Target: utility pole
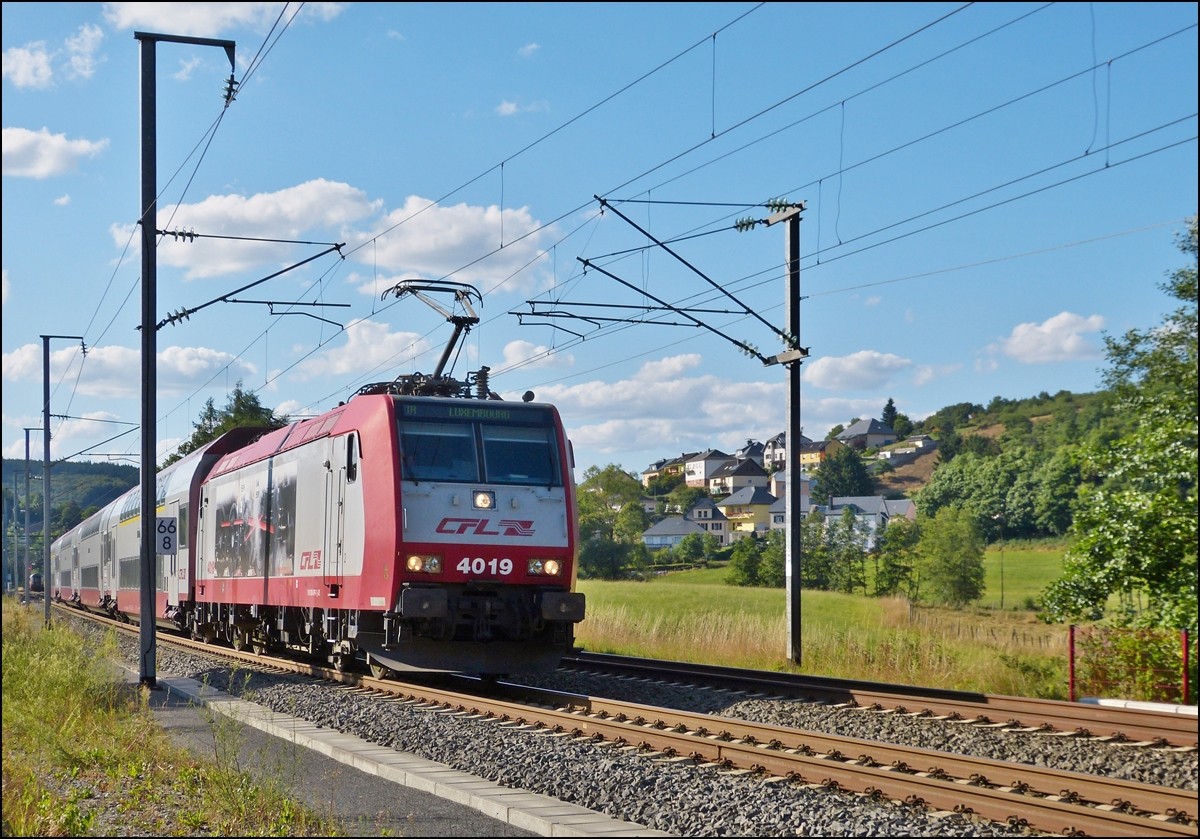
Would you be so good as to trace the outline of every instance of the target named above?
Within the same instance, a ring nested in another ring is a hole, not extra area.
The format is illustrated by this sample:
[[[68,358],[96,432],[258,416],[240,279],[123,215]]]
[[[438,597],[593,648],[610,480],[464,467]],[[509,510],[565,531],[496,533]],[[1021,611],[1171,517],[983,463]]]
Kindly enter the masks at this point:
[[[156,571],[156,540],[152,538],[157,511],[156,450],[156,342],[157,318],[156,282],[157,202],[156,93],[156,46],[159,41],[223,47],[232,68],[227,91],[227,102],[233,97],[234,41],[139,32],[133,35],[140,43],[141,133],[141,302],[141,383],[140,527],[140,685],[156,689],[156,657],[155,636],[157,576]]]
[[[30,526],[29,519],[30,493],[30,440],[29,435],[31,431],[37,431],[42,429],[25,427],[25,517],[23,530],[24,542],[24,575],[23,590],[25,594],[23,602],[29,603],[29,584],[30,576],[29,557],[30,553],[29,542],[29,530]],[[15,485],[14,487],[14,500],[15,498]]]
[[[800,215],[805,208],[802,204],[775,213],[765,221],[768,225],[787,220],[785,239],[785,253],[787,276],[785,284],[786,332],[791,347],[778,355],[777,360],[787,368],[787,422],[785,467],[787,478],[785,494],[787,519],[785,560],[787,596],[788,658],[799,666],[802,658],[800,621],[801,615],[802,513],[800,507],[802,496],[801,451],[801,365],[809,350],[799,346],[800,313]]]
[[[55,338],[80,340],[83,354],[86,354],[82,336],[52,335],[41,335],[43,342],[43,421],[44,461],[43,488],[43,580],[44,622],[47,628],[50,624],[50,600],[49,596],[50,576],[50,550],[51,546],[50,531],[50,444],[51,440],[50,427],[49,346],[50,340]]]

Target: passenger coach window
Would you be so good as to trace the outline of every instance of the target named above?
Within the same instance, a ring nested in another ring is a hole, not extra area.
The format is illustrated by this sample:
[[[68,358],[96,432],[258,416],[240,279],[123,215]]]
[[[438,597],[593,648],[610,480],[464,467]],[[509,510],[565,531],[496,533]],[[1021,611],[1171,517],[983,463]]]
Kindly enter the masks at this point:
[[[408,480],[440,480],[470,482],[479,481],[473,426],[468,424],[411,422],[401,424],[400,445],[404,477]]]
[[[482,431],[485,459],[485,480],[490,483],[533,484],[550,486],[559,484],[559,471],[555,454],[554,433],[552,428],[484,425]]]

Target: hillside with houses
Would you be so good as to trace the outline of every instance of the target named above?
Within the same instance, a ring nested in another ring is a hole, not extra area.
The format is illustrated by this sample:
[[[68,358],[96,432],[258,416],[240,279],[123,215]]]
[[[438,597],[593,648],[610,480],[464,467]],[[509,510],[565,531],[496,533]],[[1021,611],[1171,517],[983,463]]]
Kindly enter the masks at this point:
[[[824,440],[799,439],[799,511],[807,521],[816,513],[826,522],[852,526],[864,550],[872,550],[890,523],[932,517],[944,508],[967,510],[984,542],[1008,539],[1061,538],[1070,529],[1073,504],[1080,489],[1095,480],[1082,472],[1078,454],[1081,448],[1121,427],[1123,421],[1108,392],[1077,395],[1065,391],[1018,400],[995,398],[987,406],[961,402],[914,423],[889,401],[879,418],[855,418],[846,427],[836,426]],[[709,449],[664,457],[633,473],[614,466],[595,470],[580,484],[581,534],[639,548],[650,562],[669,555],[694,536],[705,540],[709,550],[728,551],[749,535],[761,542],[787,527],[787,434],[780,433],[762,442],[751,439],[735,451]]]
[[[713,536],[718,547],[727,547],[748,536],[764,538],[772,531],[787,527],[787,433],[780,433],[763,442],[748,439],[746,445],[731,453],[713,449],[657,460],[640,473],[640,482],[651,493],[642,502],[647,514],[657,519],[643,533],[642,542],[650,551],[676,547],[690,534]],[[851,514],[859,523],[868,550],[893,517],[916,518],[916,504],[901,493],[884,489],[884,481],[871,481],[872,492],[850,495],[822,495],[820,503],[813,503],[814,479],[828,459],[853,453],[868,463],[868,470],[894,475],[898,468],[921,461],[930,464],[938,444],[927,434],[914,434],[899,444],[896,430],[878,419],[860,419],[822,442],[801,437],[798,458],[801,467],[799,509],[805,518],[816,512],[832,520]],[[660,500],[663,488],[681,486],[700,491],[686,510],[671,502]]]

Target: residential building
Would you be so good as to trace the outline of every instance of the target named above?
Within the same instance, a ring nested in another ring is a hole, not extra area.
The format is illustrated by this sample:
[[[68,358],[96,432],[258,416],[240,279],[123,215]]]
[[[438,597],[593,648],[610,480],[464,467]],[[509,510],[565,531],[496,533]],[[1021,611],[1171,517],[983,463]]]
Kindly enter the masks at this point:
[[[837,435],[835,439],[843,443],[859,450],[867,448],[876,448],[896,442],[897,436],[893,429],[876,419],[866,419],[857,421]]]
[[[641,473],[642,486],[648,486],[653,479],[665,475],[684,475],[685,465],[692,458],[698,453],[682,453],[679,457],[657,460]]]
[[[787,470],[781,470],[771,475],[767,488],[770,493],[782,501],[786,501],[787,483]],[[807,515],[811,505],[810,495],[813,482],[809,476],[802,471],[800,481],[800,509],[802,515]]]
[[[787,449],[786,432],[781,432],[768,440],[763,447],[763,466],[769,472],[786,468]],[[801,446],[814,442],[801,434],[800,441]]]
[[[729,523],[727,518],[711,498],[700,498],[686,514],[685,518],[693,522],[718,539],[720,546],[725,547],[729,542]]]
[[[893,519],[904,518],[915,521],[917,516],[915,504],[909,499],[888,500],[881,496],[835,497],[830,500],[830,505],[817,505],[814,509],[823,513],[828,527],[840,519],[848,508],[863,526],[864,532],[864,547],[870,551],[876,546],[878,537]]]
[[[701,498],[683,515],[668,516],[643,532],[642,541],[651,550],[673,547],[687,535],[694,533],[711,535],[716,538],[719,546],[723,547],[729,544],[729,524],[725,515],[710,498]]]
[[[841,449],[845,447],[843,443],[836,439],[832,440],[803,443],[799,453],[799,460],[802,471],[810,473],[815,472],[826,459]]]
[[[684,465],[684,474],[686,486],[707,489],[708,480],[714,472],[722,466],[730,459],[730,455],[714,449],[709,450],[695,454],[688,458]]]
[[[712,497],[719,497],[729,495],[747,486],[766,488],[770,480],[768,474],[757,461],[746,459],[731,459],[711,474],[708,480],[707,490]]]
[[[731,543],[752,534],[764,536],[769,529],[771,519],[770,508],[777,501],[776,497],[763,488],[755,487],[746,487],[717,502],[716,506],[721,510],[729,521]]]
[[[706,531],[700,525],[681,516],[669,516],[654,524],[643,533],[642,540],[648,549],[655,550],[666,548],[674,548],[686,536],[693,534],[705,535]]]
[[[764,457],[764,445],[752,439],[748,439],[746,445],[734,452],[733,457],[739,460],[750,460],[755,462],[761,467],[765,468]]]

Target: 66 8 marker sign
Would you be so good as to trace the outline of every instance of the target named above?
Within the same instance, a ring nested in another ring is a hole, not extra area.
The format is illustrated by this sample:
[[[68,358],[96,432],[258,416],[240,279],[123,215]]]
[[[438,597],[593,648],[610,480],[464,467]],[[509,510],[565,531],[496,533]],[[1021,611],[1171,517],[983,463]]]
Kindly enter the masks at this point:
[[[176,517],[156,517],[155,533],[156,555],[175,555],[177,551],[177,532],[178,526]]]

